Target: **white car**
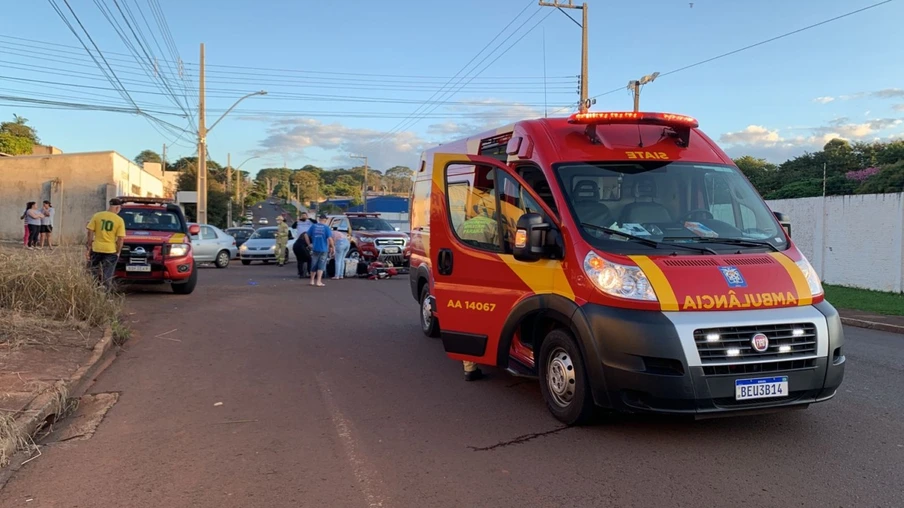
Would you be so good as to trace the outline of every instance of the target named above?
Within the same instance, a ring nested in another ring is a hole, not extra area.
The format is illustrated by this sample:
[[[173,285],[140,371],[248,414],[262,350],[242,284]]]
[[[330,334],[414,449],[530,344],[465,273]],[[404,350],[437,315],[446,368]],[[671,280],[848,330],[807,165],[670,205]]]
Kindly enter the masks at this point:
[[[258,220],[258,224],[262,225],[266,225],[268,224],[268,220],[266,217],[262,217]]]
[[[267,227],[257,229],[242,245],[239,250],[239,257],[243,265],[249,265],[254,261],[260,261],[266,264],[276,261],[276,241],[275,237],[277,229],[276,227]],[[296,240],[295,231],[289,227],[289,237],[285,254],[287,262],[292,262],[297,261],[293,252],[293,246]]]
[[[217,268],[226,268],[229,264],[230,260],[236,257],[238,252],[235,238],[225,232],[214,226],[205,224],[200,226],[200,234],[191,236],[191,242],[194,260],[199,263],[214,263]]]

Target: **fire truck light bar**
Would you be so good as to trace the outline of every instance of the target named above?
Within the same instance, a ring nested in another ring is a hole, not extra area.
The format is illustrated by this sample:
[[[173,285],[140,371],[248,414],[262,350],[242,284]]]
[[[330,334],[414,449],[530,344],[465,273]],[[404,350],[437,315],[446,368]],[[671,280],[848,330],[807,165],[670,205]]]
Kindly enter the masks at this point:
[[[691,117],[683,115],[667,113],[635,112],[589,112],[585,113],[576,113],[571,115],[568,119],[568,123],[575,124],[591,125],[598,124],[654,124],[677,127],[690,128],[696,128],[700,125],[697,120]]]

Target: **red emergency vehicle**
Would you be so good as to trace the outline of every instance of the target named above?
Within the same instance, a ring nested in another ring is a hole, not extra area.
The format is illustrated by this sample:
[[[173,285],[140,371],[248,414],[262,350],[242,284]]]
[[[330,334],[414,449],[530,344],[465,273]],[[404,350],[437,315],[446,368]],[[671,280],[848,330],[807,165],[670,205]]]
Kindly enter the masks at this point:
[[[699,129],[697,121],[684,115],[638,112],[590,113],[565,118],[529,120],[438,147],[424,153],[415,177],[410,213],[412,295],[421,303],[421,326],[428,336],[440,336],[450,358],[501,367],[519,375],[536,376],[550,411],[568,425],[586,421],[595,406],[634,412],[684,413],[699,416],[746,413],[800,407],[832,398],[843,379],[845,360],[840,317],[824,298],[820,279],[772,212],[728,156]]]

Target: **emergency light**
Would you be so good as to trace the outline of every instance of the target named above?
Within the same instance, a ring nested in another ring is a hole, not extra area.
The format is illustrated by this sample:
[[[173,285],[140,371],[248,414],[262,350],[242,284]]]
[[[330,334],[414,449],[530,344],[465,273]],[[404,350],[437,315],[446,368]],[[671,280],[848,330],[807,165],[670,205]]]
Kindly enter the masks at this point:
[[[586,112],[572,114],[567,121],[572,124],[586,125],[586,133],[593,144],[603,144],[596,130],[596,126],[601,124],[608,125],[619,124],[623,125],[632,124],[662,125],[671,129],[677,138],[677,145],[687,147],[689,143],[691,129],[697,128],[699,124],[697,120],[689,116],[669,113],[634,112]]]
[[[639,123],[648,124],[655,124],[667,126],[691,128],[696,128],[700,125],[697,120],[691,117],[684,115],[665,113],[637,112],[588,112],[572,114],[568,119],[568,123],[589,125],[590,124],[635,124]]]

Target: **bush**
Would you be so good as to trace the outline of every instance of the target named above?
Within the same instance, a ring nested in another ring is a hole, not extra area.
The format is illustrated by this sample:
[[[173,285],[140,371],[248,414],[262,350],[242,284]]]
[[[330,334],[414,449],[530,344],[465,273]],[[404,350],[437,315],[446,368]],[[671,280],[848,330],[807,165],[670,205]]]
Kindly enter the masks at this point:
[[[56,320],[73,320],[85,322],[92,326],[104,326],[119,318],[122,308],[122,298],[111,295],[102,288],[87,270],[84,257],[76,254],[58,251],[51,254],[15,249],[0,249],[0,308]]]

